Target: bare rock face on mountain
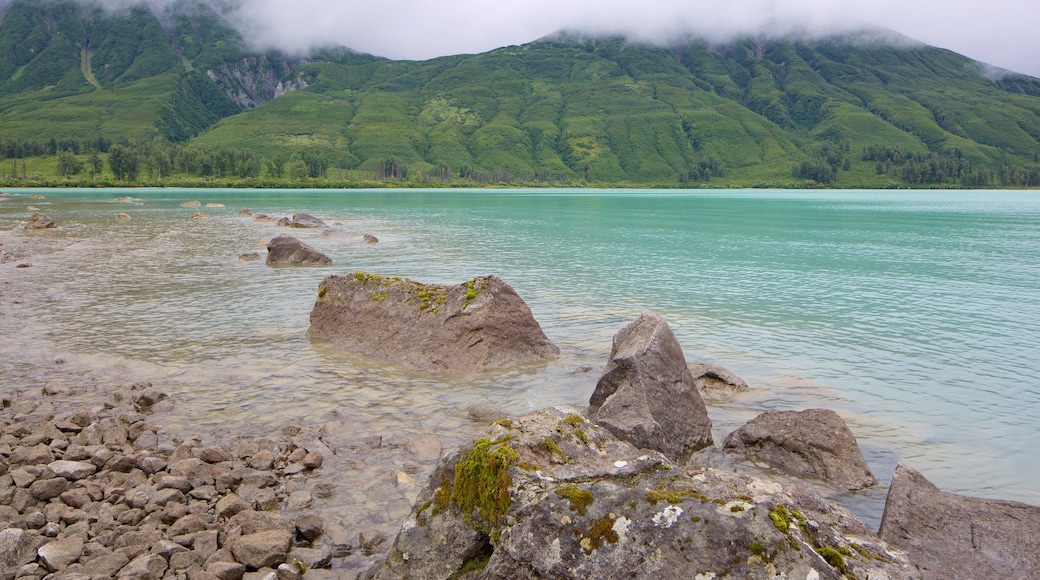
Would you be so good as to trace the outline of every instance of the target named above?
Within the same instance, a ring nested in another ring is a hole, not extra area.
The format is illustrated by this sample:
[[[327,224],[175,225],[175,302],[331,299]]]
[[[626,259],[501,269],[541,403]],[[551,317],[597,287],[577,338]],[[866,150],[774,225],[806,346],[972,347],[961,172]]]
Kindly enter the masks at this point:
[[[623,328],[615,335],[608,364],[591,397],[589,411],[591,419],[609,430],[616,436],[641,448],[657,450],[674,459],[681,459],[693,452],[713,444],[710,420],[686,363],[682,349],[667,323],[656,313],[644,312],[633,322]]]
[[[755,460],[764,462],[800,477],[816,477],[848,491],[857,490],[874,485],[878,482],[871,473],[855,439],[842,418],[834,411],[823,409],[811,409],[799,412],[764,412],[729,435],[723,445],[724,449],[736,451],[747,455]]]
[[[57,226],[56,222],[51,218],[45,214],[37,212],[30,217],[25,226],[25,229],[45,229],[56,228]]]
[[[296,228],[326,228],[328,227],[326,223],[320,219],[306,213],[296,213],[292,215],[290,226]]]
[[[344,276],[327,276],[319,286],[318,297],[311,312],[308,336],[311,340],[327,341],[340,348],[392,361],[415,369],[467,373],[513,367],[556,357],[559,350],[544,334],[527,305],[508,284],[495,276],[481,277],[453,286],[426,284],[395,277],[391,278],[358,272]]]
[[[916,470],[900,464],[893,475],[878,536],[894,546],[906,551],[910,559],[920,568],[927,579],[968,578],[1040,579],[1040,552],[1037,548],[1036,538],[1040,537],[1040,507],[1016,502],[975,498],[941,491]]]
[[[328,265],[333,262],[329,257],[312,247],[293,237],[285,235],[279,235],[269,241],[267,245],[268,253],[266,263],[270,266],[287,266],[300,265],[304,266],[317,265]]]
[[[385,561],[361,574],[367,580],[531,578],[581,579],[650,578],[787,578],[837,580],[845,577],[902,579],[921,578],[902,552],[889,548],[850,512],[819,497],[809,485],[776,483],[706,466],[686,471],[656,451],[640,450],[585,419],[576,409],[557,407],[493,423],[477,439],[444,457],[417,498],[411,516],[404,522]]]

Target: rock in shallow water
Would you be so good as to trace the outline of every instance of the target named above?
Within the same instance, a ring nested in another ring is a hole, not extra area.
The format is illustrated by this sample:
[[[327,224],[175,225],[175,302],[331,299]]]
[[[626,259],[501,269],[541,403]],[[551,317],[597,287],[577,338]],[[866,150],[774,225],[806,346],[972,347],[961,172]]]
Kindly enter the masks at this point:
[[[800,477],[816,477],[848,491],[859,490],[877,483],[866,462],[853,435],[839,415],[832,410],[822,409],[811,409],[803,411],[764,412],[729,435],[723,445],[725,449],[742,453],[757,461],[762,461]]]
[[[658,450],[675,459],[682,458],[697,450],[712,445],[711,422],[686,363],[682,349],[667,323],[657,313],[645,312],[634,321],[620,330],[614,337],[612,349],[606,369],[590,399],[589,416],[620,438],[642,448]]]
[[[901,464],[894,471],[878,535],[887,542],[905,551],[928,579],[965,578],[1040,579],[1040,554],[1036,542],[1040,534],[1040,507],[1014,502],[969,497],[941,491],[917,471]]]
[[[312,247],[293,237],[285,235],[279,235],[270,240],[267,245],[268,252],[266,263],[270,266],[294,266],[330,265],[332,261],[329,257]]]
[[[421,370],[472,373],[512,367],[555,358],[560,351],[544,334],[527,305],[508,284],[495,276],[481,277],[453,286],[426,284],[396,277],[390,278],[357,272],[349,275],[326,277],[319,286],[317,299],[311,312],[308,339],[331,342],[336,347],[392,361]]]
[[[41,213],[34,213],[29,219],[25,225],[25,229],[47,229],[56,228],[57,226],[56,222],[51,218],[45,214]]]

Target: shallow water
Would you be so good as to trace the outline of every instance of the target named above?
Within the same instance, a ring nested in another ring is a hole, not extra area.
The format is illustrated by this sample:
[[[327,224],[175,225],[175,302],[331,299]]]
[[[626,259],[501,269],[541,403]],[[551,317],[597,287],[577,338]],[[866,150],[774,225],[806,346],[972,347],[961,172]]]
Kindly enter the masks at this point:
[[[709,407],[718,444],[729,432],[761,411],[833,407],[849,422],[876,476],[886,483],[897,461],[908,463],[945,490],[1040,504],[1040,452],[1036,448],[1040,392],[1040,192],[885,192],[349,191],[21,190],[0,200],[0,242],[9,259],[0,266],[0,390],[62,382],[70,386],[150,380],[176,399],[167,423],[170,433],[216,438],[229,433],[263,433],[283,425],[306,425],[346,419],[358,433],[435,433],[452,446],[474,428],[463,410],[473,402],[493,402],[517,413],[557,404],[585,406],[608,354],[613,333],[645,309],[657,310],[669,321],[690,360],[716,361],[746,379],[753,391]],[[475,378],[430,376],[309,343],[304,336],[318,284],[325,275],[361,271],[453,284],[478,275],[498,274],[523,295],[548,336],[562,349],[558,362]],[[323,238],[317,230],[290,231],[332,257],[331,267],[272,269],[259,262],[239,266],[238,255],[264,249],[259,242],[287,230],[236,215],[244,207],[279,218],[301,210],[322,218],[343,235]],[[876,527],[884,489],[846,499]],[[21,230],[31,204],[56,219],[58,230]],[[226,208],[180,207],[184,200],[226,204]],[[380,238],[376,246],[361,243],[366,232]],[[115,201],[128,194],[144,205]],[[116,221],[115,213],[128,212],[132,221]],[[213,219],[190,220],[201,209]]]

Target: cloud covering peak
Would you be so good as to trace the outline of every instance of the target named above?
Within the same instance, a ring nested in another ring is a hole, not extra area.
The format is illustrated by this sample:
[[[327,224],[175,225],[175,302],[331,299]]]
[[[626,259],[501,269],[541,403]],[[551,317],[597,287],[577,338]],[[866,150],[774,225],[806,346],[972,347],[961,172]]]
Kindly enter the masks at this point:
[[[1040,3],[1033,0],[916,0],[646,0],[504,0],[494,3],[478,0],[352,0],[237,0],[241,4],[234,12],[234,19],[252,41],[288,49],[304,49],[314,44],[331,42],[390,58],[423,59],[451,54],[480,52],[507,45],[522,44],[564,28],[592,33],[622,34],[635,40],[661,42],[691,34],[722,41],[738,34],[764,34],[772,36],[797,33],[815,36],[872,27],[886,27],[922,42],[949,49],[993,65],[1040,77],[1040,39],[1033,29],[1040,20]]]
[[[1040,3],[1035,0],[915,0],[611,0],[503,0],[493,3],[480,0],[249,0],[196,0],[213,6],[228,17],[254,46],[300,52],[316,46],[335,44],[394,59],[424,59],[452,54],[481,52],[508,45],[526,43],[564,29],[593,34],[623,35],[637,41],[661,43],[693,35],[720,42],[739,35],[783,36],[793,34],[812,37],[873,27],[887,28],[924,43],[953,50],[984,63],[1040,77],[1040,36],[1033,30],[1040,19]],[[185,0],[77,0],[119,9],[142,1],[156,8],[174,4],[185,5]],[[0,0],[1,9],[13,0]]]

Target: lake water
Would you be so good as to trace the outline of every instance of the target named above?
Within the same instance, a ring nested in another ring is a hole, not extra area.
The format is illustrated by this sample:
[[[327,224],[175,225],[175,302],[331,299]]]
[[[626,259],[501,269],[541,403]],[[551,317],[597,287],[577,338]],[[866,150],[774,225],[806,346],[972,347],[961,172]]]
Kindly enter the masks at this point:
[[[473,402],[494,402],[518,413],[558,404],[585,406],[607,357],[614,332],[645,310],[659,311],[672,326],[689,359],[720,363],[745,379],[753,390],[709,407],[717,441],[760,411],[834,408],[848,421],[875,475],[886,484],[898,460],[914,467],[944,490],[1040,504],[1040,192],[822,191],[292,191],[164,190],[23,190],[0,200],[0,242],[9,259],[0,268],[0,389],[33,387],[57,380],[69,385],[149,380],[175,398],[169,430],[217,438],[226,433],[263,433],[282,425],[318,424],[335,417],[353,420],[359,435],[396,431],[437,433],[452,446],[475,428],[463,410]],[[466,379],[420,374],[312,344],[304,337],[318,284],[325,275],[360,271],[452,284],[480,275],[496,274],[515,287],[561,352],[560,360],[533,368]],[[338,234],[324,238],[317,229],[290,232],[333,258],[330,267],[273,269],[260,262],[238,265],[239,254],[263,250],[260,241],[288,230],[237,216],[242,208],[280,218],[302,210],[324,219]],[[851,500],[871,523],[878,522],[884,487]],[[56,219],[58,230],[23,231],[30,204]],[[189,199],[227,207],[181,207]],[[375,234],[379,244],[362,244],[362,234]],[[190,220],[201,208],[212,220]],[[116,212],[130,213],[131,221],[116,221]],[[128,194],[143,204],[116,202]]]

